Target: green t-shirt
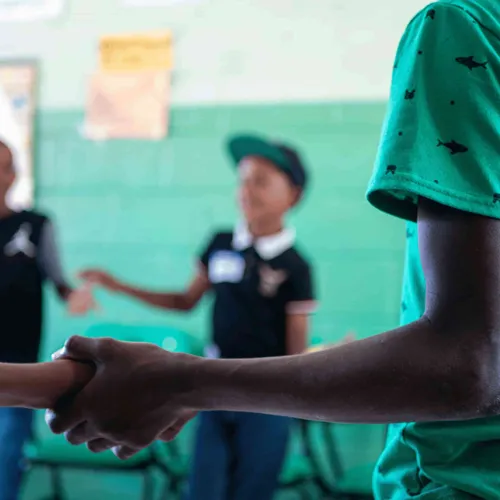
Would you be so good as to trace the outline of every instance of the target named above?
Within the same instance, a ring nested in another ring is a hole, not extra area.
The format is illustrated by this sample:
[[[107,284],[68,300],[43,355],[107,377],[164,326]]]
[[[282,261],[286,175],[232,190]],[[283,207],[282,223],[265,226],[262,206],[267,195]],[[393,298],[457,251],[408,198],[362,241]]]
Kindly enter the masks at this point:
[[[446,0],[430,4],[410,22],[399,45],[394,68],[390,99],[374,173],[367,194],[369,202],[379,209],[407,220],[407,248],[402,305],[402,320],[405,324],[420,318],[424,310],[425,283],[420,262],[416,227],[417,199],[421,196],[451,207],[485,216],[500,218],[500,0]],[[374,485],[377,500],[469,499],[473,498],[500,499],[500,417],[460,422],[410,423],[391,426],[388,441],[375,472]]]

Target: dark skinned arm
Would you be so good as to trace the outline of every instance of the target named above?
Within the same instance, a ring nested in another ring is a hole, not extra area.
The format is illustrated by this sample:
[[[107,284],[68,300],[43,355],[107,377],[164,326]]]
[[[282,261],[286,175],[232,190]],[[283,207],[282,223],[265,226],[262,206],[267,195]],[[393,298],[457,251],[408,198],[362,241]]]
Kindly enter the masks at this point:
[[[339,422],[361,422],[370,423],[467,419],[499,414],[500,376],[500,221],[457,211],[422,199],[418,209],[418,225],[421,259],[427,284],[426,313],[419,321],[380,335],[335,348],[301,356],[255,360],[203,360],[198,363],[194,383],[194,389],[185,403],[194,409],[252,411]]]
[[[80,277],[87,281],[101,286],[108,290],[129,296],[151,306],[163,309],[186,312],[192,310],[199,302],[203,296],[210,288],[210,284],[204,268],[200,268],[185,291],[175,292],[156,292],[147,290],[123,283],[104,271],[98,270],[86,270],[80,273]]]
[[[316,420],[352,423],[385,423],[411,421],[463,420],[500,414],[499,340],[500,318],[500,221],[446,208],[421,199],[418,209],[418,226],[421,258],[427,283],[426,311],[423,317],[414,323],[373,337],[313,353],[275,358],[243,360],[204,359],[184,354],[167,352],[153,345],[120,342],[110,339],[91,339],[72,337],[55,357],[94,362],[96,375],[68,408],[48,413],[47,418],[53,432],[65,434],[72,444],[88,443],[92,451],[102,451],[119,444],[113,451],[121,458],[128,458],[158,438],[172,439],[197,411],[216,410],[266,413]]]

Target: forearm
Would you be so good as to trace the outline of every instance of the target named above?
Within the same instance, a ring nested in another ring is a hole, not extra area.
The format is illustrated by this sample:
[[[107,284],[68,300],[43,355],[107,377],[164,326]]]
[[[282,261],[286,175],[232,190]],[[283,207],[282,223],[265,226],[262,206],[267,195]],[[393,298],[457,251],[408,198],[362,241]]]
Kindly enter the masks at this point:
[[[452,345],[447,333],[436,332],[425,319],[412,324],[368,339],[306,355],[254,360],[200,360],[194,374],[194,388],[188,397],[188,405],[200,410],[222,410],[269,413],[311,419],[351,423],[380,423],[410,421],[433,421],[477,418],[488,412],[497,412],[497,408],[487,407],[490,400],[484,394],[474,361],[467,350],[461,347],[459,334]]]
[[[21,407],[37,409],[52,408],[63,397],[79,391],[93,376],[94,370],[90,365],[64,360],[50,363],[21,364],[0,363],[0,407]]]
[[[179,311],[189,311],[193,306],[188,301],[185,293],[169,292],[164,293],[160,292],[154,292],[137,288],[120,282],[117,292],[124,294],[154,307],[170,310]]]

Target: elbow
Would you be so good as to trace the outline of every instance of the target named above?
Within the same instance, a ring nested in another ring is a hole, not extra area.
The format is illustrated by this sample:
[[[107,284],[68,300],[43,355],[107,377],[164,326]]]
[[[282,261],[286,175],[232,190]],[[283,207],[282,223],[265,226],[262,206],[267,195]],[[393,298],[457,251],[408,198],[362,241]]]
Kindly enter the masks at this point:
[[[500,361],[492,360],[490,362],[482,360],[483,362],[470,362],[466,365],[465,363],[456,371],[452,385],[455,388],[449,392],[454,393],[456,397],[452,397],[452,419],[454,415],[461,419],[466,419],[485,418],[495,416],[500,416]]]

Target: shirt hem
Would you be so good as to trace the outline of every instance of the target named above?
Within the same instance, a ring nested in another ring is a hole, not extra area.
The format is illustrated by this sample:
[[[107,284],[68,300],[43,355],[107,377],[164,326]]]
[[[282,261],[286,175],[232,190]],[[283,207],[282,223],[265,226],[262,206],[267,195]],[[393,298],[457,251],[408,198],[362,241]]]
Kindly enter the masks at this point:
[[[379,210],[394,216],[413,222],[417,221],[417,205],[412,196],[422,196],[442,205],[483,216],[500,219],[500,196],[497,200],[492,191],[491,196],[480,196],[444,188],[414,175],[402,173],[395,178],[378,178],[372,182],[367,191],[367,199],[370,204]],[[403,198],[399,198],[395,193],[400,192]]]

